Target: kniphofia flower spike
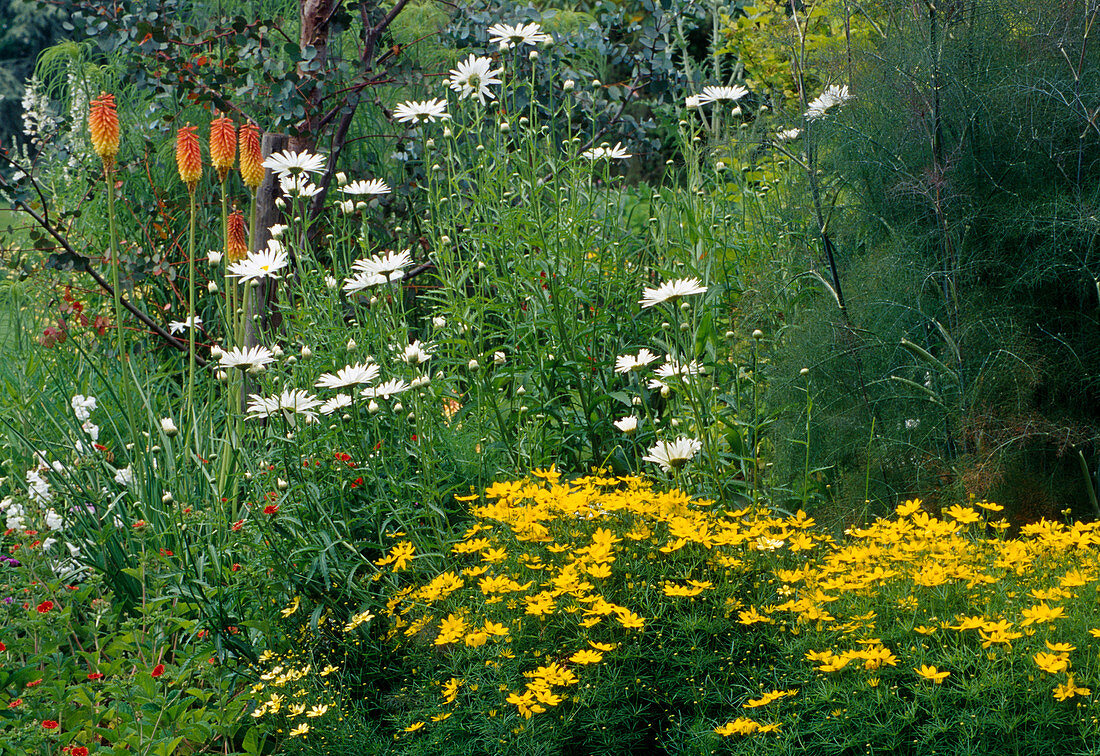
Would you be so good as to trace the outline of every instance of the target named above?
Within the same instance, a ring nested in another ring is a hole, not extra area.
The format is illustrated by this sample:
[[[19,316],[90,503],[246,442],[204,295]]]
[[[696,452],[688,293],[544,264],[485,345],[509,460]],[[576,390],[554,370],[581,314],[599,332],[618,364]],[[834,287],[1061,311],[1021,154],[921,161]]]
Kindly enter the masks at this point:
[[[198,127],[188,124],[178,130],[177,136],[176,155],[178,169],[181,180],[187,185],[189,192],[193,192],[202,174],[202,164],[200,144],[196,132]]]
[[[103,92],[91,102],[88,121],[92,144],[96,153],[102,160],[105,171],[109,172],[113,168],[119,148],[119,123],[113,95]]]

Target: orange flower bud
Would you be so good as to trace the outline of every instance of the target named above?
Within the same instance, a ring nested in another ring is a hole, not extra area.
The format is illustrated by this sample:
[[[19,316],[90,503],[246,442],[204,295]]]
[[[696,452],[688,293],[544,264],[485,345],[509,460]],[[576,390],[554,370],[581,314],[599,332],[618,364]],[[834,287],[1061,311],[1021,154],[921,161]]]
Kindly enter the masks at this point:
[[[105,171],[109,171],[113,167],[119,147],[119,124],[113,95],[103,92],[91,103],[88,120],[93,148],[103,162]]]
[[[202,174],[202,162],[200,144],[196,133],[197,127],[189,124],[178,130],[176,152],[177,165],[181,179],[187,186],[189,191],[193,192]]]
[[[236,129],[232,120],[224,116],[212,121],[210,127],[210,152],[212,165],[217,172],[220,181],[224,181],[228,173],[232,169],[236,154]]]
[[[228,262],[236,262],[245,258],[248,252],[244,217],[240,211],[234,210],[228,217],[228,229],[226,255]]]
[[[261,148],[259,128],[255,124],[248,123],[241,125],[239,132],[240,171],[242,179],[247,187],[253,192],[257,190],[263,178],[265,170],[262,165],[263,160]]]

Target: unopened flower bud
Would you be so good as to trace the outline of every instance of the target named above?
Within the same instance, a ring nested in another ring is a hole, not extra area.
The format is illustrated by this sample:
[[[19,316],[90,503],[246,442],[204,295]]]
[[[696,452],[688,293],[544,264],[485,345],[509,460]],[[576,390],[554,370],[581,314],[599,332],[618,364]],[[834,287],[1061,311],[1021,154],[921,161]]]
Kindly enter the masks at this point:
[[[283,491],[287,490],[289,484],[284,480],[278,477],[276,485],[279,491]]]

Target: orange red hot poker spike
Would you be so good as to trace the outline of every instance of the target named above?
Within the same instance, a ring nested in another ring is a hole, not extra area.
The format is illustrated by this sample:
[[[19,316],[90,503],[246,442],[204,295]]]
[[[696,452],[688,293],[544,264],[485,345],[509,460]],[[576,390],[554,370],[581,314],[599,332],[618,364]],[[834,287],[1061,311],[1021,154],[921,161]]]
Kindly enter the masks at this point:
[[[263,178],[265,170],[262,165],[263,159],[260,140],[260,130],[255,124],[245,123],[240,127],[238,136],[240,157],[239,161],[241,177],[246,186],[253,192],[257,190]]]
[[[109,171],[113,168],[119,148],[119,122],[113,95],[102,91],[99,96],[93,100],[90,106],[88,121],[92,144],[96,153],[102,160],[105,171]]]
[[[187,185],[189,192],[193,192],[202,174],[202,162],[200,145],[196,132],[198,127],[188,124],[178,130],[177,136],[176,155],[178,169],[181,180]]]
[[[225,115],[211,122],[210,129],[210,147],[211,163],[218,175],[219,181],[224,181],[233,166],[236,155],[236,145],[237,139],[235,123]]]
[[[228,218],[228,228],[226,254],[228,262],[238,262],[246,257],[248,250],[244,217],[240,211],[235,210]]]

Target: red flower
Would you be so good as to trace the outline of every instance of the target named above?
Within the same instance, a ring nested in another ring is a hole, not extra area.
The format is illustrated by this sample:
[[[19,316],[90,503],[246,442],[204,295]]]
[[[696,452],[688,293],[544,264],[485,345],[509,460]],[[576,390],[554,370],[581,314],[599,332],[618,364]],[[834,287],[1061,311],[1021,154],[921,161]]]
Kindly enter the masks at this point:
[[[23,702],[23,698],[19,698],[10,702],[8,706],[9,709],[13,709],[19,707]]]
[[[165,666],[162,664],[157,664],[151,672],[151,676],[155,678],[160,676],[164,674],[165,670]]]
[[[279,509],[279,505],[275,504],[269,504],[263,508],[263,513],[268,515],[276,513]]]
[[[24,687],[29,688],[35,687],[42,683],[42,679],[40,678],[33,681],[28,682]]]
[[[335,452],[335,458],[340,461],[346,462],[351,459],[351,455],[343,452]]]
[[[168,557],[173,556],[173,551],[165,548],[162,548],[159,550],[161,555],[164,556]]]
[[[351,484],[350,488],[355,488],[363,484],[363,478],[361,477],[357,477]]]
[[[70,752],[72,756],[89,756],[89,749],[84,746],[73,746]]]
[[[48,600],[41,603],[37,606],[37,611],[40,613],[47,613],[54,608],[54,603]]]
[[[231,571],[234,572],[238,571],[241,569],[241,565],[238,563],[233,563],[231,567]]]
[[[2,652],[6,651],[6,646],[1,640],[0,642],[0,652]]]
[[[94,673],[87,673],[87,680],[97,680],[103,678],[105,674],[96,672]]]
[[[59,722],[52,720],[45,720],[40,724],[43,728],[51,730],[59,728]]]
[[[244,518],[235,522],[230,528],[234,531],[238,531],[242,529],[244,522]]]

